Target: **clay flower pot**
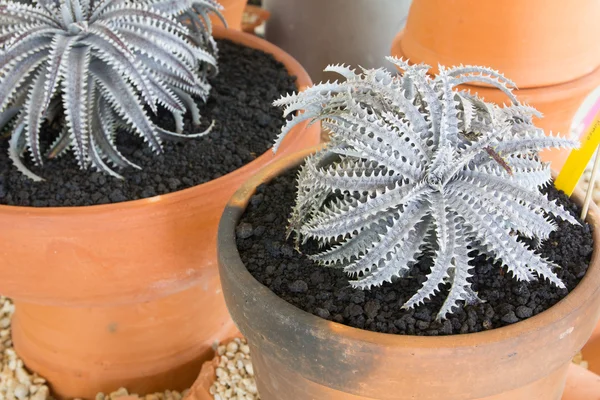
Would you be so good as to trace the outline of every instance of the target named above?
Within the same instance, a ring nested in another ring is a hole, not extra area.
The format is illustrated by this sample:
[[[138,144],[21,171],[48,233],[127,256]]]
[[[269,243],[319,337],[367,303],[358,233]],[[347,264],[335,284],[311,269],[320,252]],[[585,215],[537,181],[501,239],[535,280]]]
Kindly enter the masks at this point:
[[[516,324],[480,333],[437,337],[426,337],[391,335],[357,329],[326,320],[300,310],[280,298],[256,280],[243,265],[236,247],[235,227],[256,187],[300,163],[313,149],[297,153],[267,167],[241,187],[227,205],[219,226],[218,246],[219,270],[227,306],[234,321],[249,343],[259,392],[262,400],[280,400],[282,393],[295,400],[329,399],[360,400],[434,399],[455,400],[475,399],[498,400],[559,400],[563,391],[572,357],[581,349],[591,334],[600,315],[600,210],[593,205],[588,219],[594,230],[595,247],[590,267],[584,279],[567,297],[546,311]],[[582,192],[574,196],[576,202],[582,202]]]
[[[270,150],[249,164],[220,178],[189,189],[145,199],[114,204],[83,207],[46,208],[0,206],[0,255],[0,293],[13,299],[16,306],[13,323],[13,337],[16,350],[29,368],[47,378],[58,398],[94,398],[97,392],[110,392],[122,386],[133,392],[143,394],[168,389],[183,390],[193,383],[203,362],[212,357],[212,343],[236,332],[223,301],[217,268],[216,235],[219,218],[228,200],[239,185],[261,168],[286,154],[318,143],[320,132],[319,124],[309,127],[305,123],[290,136],[276,156]],[[271,53],[296,77],[299,90],[311,85],[310,79],[300,64],[277,47],[257,37],[240,32],[218,28],[214,36]]]
[[[224,8],[221,12],[227,23],[229,29],[238,30],[238,31],[242,30],[242,22],[244,11],[248,0],[217,0]],[[212,14],[210,16],[212,23],[216,26],[223,26],[222,22],[219,18]]]
[[[515,93],[520,100],[533,106],[544,114],[545,118],[535,121],[536,125],[548,131],[570,134],[572,119],[586,96],[600,84],[600,55],[595,37],[597,18],[600,13],[600,2],[593,0],[577,0],[568,4],[541,0],[492,2],[472,0],[451,1],[441,0],[415,0],[412,4],[405,28],[398,34],[392,46],[392,55],[409,59],[411,63],[426,63],[434,67],[431,72],[436,72],[438,64],[452,66],[461,64],[484,65],[498,70],[515,82],[518,88]],[[502,93],[485,85],[466,86],[462,88],[478,93],[488,101],[503,103],[509,101]],[[568,155],[568,150],[553,150],[542,154],[542,158],[551,162],[554,169],[559,171]]]
[[[600,14],[600,3],[596,0],[575,0],[568,3],[540,0],[491,2],[474,0],[449,1],[445,0],[414,0],[411,6],[402,39],[399,44],[401,51],[415,63],[424,62],[436,68],[438,63],[449,66],[461,64],[484,65],[499,70],[518,84],[521,89],[559,84],[578,79],[595,71],[600,65],[600,54],[597,43],[597,18]]]
[[[246,5],[244,13],[242,23],[242,31],[249,33],[254,34],[257,27],[258,27],[267,21],[270,17],[271,13],[265,9],[261,7],[252,5]]]
[[[578,365],[572,364],[569,367],[564,394],[561,400],[600,400],[600,376]]]
[[[184,400],[214,400],[214,396],[210,393],[210,389],[213,383],[216,379],[216,369],[218,366],[218,357],[216,357],[211,360],[204,363],[202,366],[200,373]]]

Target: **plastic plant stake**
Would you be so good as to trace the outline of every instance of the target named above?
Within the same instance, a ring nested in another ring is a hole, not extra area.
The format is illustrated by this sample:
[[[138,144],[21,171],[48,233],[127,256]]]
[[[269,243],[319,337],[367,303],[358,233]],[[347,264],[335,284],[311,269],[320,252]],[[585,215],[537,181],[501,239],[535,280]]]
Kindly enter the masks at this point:
[[[581,217],[582,220],[585,220],[589,207],[592,197],[595,185],[595,182],[597,178],[597,174],[600,167],[600,146],[596,151],[595,159],[589,185],[588,186],[582,210]]]

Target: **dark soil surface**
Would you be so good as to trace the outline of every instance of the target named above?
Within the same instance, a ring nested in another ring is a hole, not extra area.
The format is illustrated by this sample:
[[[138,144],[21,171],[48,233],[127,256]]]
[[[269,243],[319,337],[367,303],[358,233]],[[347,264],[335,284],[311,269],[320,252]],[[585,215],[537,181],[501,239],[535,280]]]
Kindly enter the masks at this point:
[[[7,154],[7,139],[0,139],[0,204],[44,207],[49,206],[80,206],[119,202],[150,197],[192,187],[225,175],[252,161],[270,148],[284,121],[281,110],[272,106],[272,102],[282,95],[296,90],[295,77],[291,77],[283,65],[268,54],[219,39],[219,75],[210,79],[212,89],[210,99],[200,106],[203,125],[199,128],[193,128],[188,118],[185,126],[191,133],[206,129],[214,119],[216,124],[212,132],[203,138],[164,143],[164,154],[156,155],[136,136],[129,134],[119,134],[117,140],[120,150],[129,160],[142,167],[141,172],[132,168],[120,172],[126,180],[120,180],[91,170],[83,171],[78,168],[73,155],[69,153],[56,160],[46,160],[42,168],[30,167],[35,172],[46,180],[42,182],[33,182],[16,170]],[[56,126],[45,126],[43,142],[48,143],[56,136],[60,128]],[[173,118],[167,111],[156,116],[162,121],[161,126],[174,130]]]
[[[446,294],[447,289],[427,303],[412,310],[402,310],[400,306],[419,289],[429,270],[429,263],[424,259],[416,265],[410,278],[401,279],[392,284],[388,283],[368,291],[351,288],[346,275],[341,270],[319,266],[295,250],[292,239],[285,241],[285,228],[295,197],[296,169],[258,188],[237,228],[237,244],[242,259],[251,274],[281,298],[298,307],[317,316],[358,328],[385,333],[432,336],[478,332],[515,323],[544,311],[566,296],[580,281],[587,271],[593,248],[592,232],[589,225],[577,226],[558,220],[559,227],[541,247],[541,254],[564,267],[557,273],[569,289],[558,289],[545,281],[517,282],[497,263],[493,263],[483,256],[477,256],[472,264],[474,268],[473,287],[485,302],[477,305],[461,307],[448,319],[440,323],[435,318]],[[547,190],[551,199],[558,198],[576,217],[580,209],[562,193],[551,187]]]

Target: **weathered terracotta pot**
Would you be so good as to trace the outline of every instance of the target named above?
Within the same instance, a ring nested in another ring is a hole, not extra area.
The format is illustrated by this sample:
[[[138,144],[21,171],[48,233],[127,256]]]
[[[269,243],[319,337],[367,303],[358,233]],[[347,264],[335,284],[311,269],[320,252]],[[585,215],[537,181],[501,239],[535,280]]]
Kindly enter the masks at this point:
[[[568,368],[567,378],[563,395],[561,400],[600,400],[600,376],[584,368],[574,364],[570,364]],[[216,369],[218,365],[218,357],[208,361],[203,364],[200,374],[188,394],[183,400],[213,400],[214,396],[210,394],[210,389],[213,383],[217,379],[216,374]]]
[[[593,72],[600,66],[600,54],[597,41],[597,22],[600,15],[600,3],[596,0],[575,0],[567,4],[559,1],[535,0],[507,0],[500,2],[473,0],[450,1],[444,0],[414,0],[411,5],[402,39],[399,44],[401,51],[415,63],[424,62],[437,69],[438,63],[449,66],[461,64],[484,65],[497,69],[516,82],[520,89],[554,85],[578,79]]]
[[[449,66],[464,64],[488,66],[498,70],[515,82],[518,88],[515,93],[520,100],[538,109],[546,116],[534,122],[547,131],[569,135],[573,118],[586,96],[600,84],[600,52],[595,37],[597,18],[600,14],[600,3],[596,0],[577,0],[572,3],[550,2],[544,0],[491,2],[474,0],[449,1],[443,0],[414,0],[411,6],[406,25],[393,42],[391,55],[407,58],[413,63],[423,62],[433,67],[432,72],[436,72],[438,64]],[[463,89],[477,92],[487,100],[501,104],[509,101],[501,92],[486,85],[464,85]],[[550,150],[541,153],[543,160],[552,162],[553,169],[560,170],[570,150]]]
[[[219,219],[227,201],[239,185],[261,168],[288,153],[319,143],[320,126],[303,124],[285,141],[277,156],[268,151],[246,166],[213,181],[185,190],[141,200],[89,207],[47,208],[0,206],[0,293],[13,298],[16,306],[13,323],[13,337],[16,349],[28,367],[48,379],[57,397],[93,399],[98,391],[111,392],[122,386],[141,394],[163,390],[188,388],[197,376],[202,363],[212,356],[211,344],[235,332],[222,297],[216,258],[216,234]],[[277,47],[253,35],[217,28],[214,35],[271,53],[297,77],[298,88],[303,89],[312,84],[302,66]]]
[[[287,303],[253,278],[243,265],[236,247],[235,227],[256,187],[299,163],[315,149],[297,153],[265,168],[241,187],[228,203],[220,222],[218,241],[219,270],[228,310],[239,329],[249,342],[261,400],[280,400],[282,393],[293,400],[360,400],[437,399],[452,400],[484,399],[489,400],[559,400],[563,391],[571,358],[585,345],[600,315],[600,211],[595,205],[591,208],[588,220],[594,228],[595,249],[588,273],[579,285],[563,300],[550,309],[534,317],[510,326],[480,333],[439,337],[420,337],[383,334],[353,328],[319,318]],[[574,198],[579,202],[583,199],[579,191]]]
[[[242,22],[244,10],[246,6],[248,0],[217,0],[225,9],[221,12],[227,22],[228,28],[231,29],[240,31],[242,28]],[[216,26],[223,26],[222,21],[217,17],[211,14],[210,18],[212,23]]]

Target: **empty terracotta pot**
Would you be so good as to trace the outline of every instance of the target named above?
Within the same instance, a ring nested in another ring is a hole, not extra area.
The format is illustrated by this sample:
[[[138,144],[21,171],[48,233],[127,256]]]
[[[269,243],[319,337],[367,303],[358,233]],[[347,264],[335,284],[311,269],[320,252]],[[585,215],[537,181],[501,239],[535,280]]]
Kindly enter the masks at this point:
[[[584,100],[600,83],[600,53],[595,35],[597,21],[600,16],[600,2],[596,0],[577,0],[568,4],[563,2],[538,0],[525,1],[513,0],[494,2],[471,0],[450,1],[442,0],[413,0],[405,27],[394,40],[391,52],[393,56],[408,58],[411,63],[425,63],[432,66],[432,72],[437,71],[438,64],[449,66],[464,64],[487,66],[496,69],[515,82],[518,88],[515,93],[520,100],[540,110],[546,117],[534,123],[548,132],[570,135],[573,117]],[[477,92],[487,100],[502,104],[509,101],[501,92],[485,84],[461,87],[472,92]],[[552,163],[553,170],[561,170],[570,150],[552,150],[540,153],[543,159]]]
[[[212,344],[236,331],[227,312],[221,292],[216,259],[216,233],[219,219],[227,201],[239,185],[261,168],[288,153],[319,143],[320,126],[302,124],[284,143],[277,155],[268,151],[246,166],[213,181],[181,191],[140,200],[107,205],[85,207],[45,208],[0,206],[0,277],[0,293],[13,298],[16,306],[13,324],[13,337],[16,349],[28,367],[48,379],[57,398],[93,399],[97,392],[111,392],[122,386],[140,394],[170,389],[183,390],[193,383],[203,362],[212,356]],[[253,35],[217,28],[214,36],[272,53],[297,79],[298,89],[304,89],[312,83],[302,67],[290,56],[271,44]]]
[[[283,392],[286,399],[303,400],[389,400],[408,399],[431,400],[532,400],[559,400],[562,395],[571,359],[583,346],[592,333],[600,314],[600,210],[594,205],[588,219],[594,230],[595,247],[590,268],[581,283],[563,300],[545,312],[513,325],[480,333],[439,337],[421,337],[384,334],[357,329],[316,317],[287,303],[253,278],[241,261],[236,245],[235,227],[256,187],[300,163],[314,149],[300,152],[272,164],[253,177],[238,190],[227,205],[219,225],[218,248],[219,270],[228,310],[239,329],[249,342],[259,392],[262,400],[280,400]],[[575,202],[582,202],[582,192],[574,195]]]
[[[520,89],[553,85],[575,80],[591,73],[600,66],[600,54],[597,41],[597,22],[600,15],[600,3],[596,0],[575,0],[568,3],[557,1],[537,0],[509,0],[498,2],[471,0],[450,1],[446,0],[413,0],[409,13],[403,37],[399,45],[402,53],[416,63],[424,62],[437,69],[438,63],[449,66],[461,64],[484,65],[497,69],[516,82]]]
[[[515,89],[514,93],[520,101],[534,107],[544,114],[544,118],[534,118],[534,123],[547,132],[558,133],[564,136],[573,136],[571,129],[573,119],[577,111],[587,96],[600,85],[600,63],[597,68],[590,73],[574,80],[550,86],[520,89]],[[486,100],[499,104],[508,103],[509,99],[499,90],[489,87],[469,85],[461,85],[460,89],[466,89],[473,93],[477,93]],[[570,149],[553,149],[541,152],[542,160],[551,162],[553,170],[560,170],[569,155]],[[392,56],[409,58],[411,62],[418,62],[419,58],[415,58],[404,52],[402,45],[405,31],[402,31],[395,40],[392,49]],[[454,64],[444,64],[449,66],[469,63],[464,61],[454,61]],[[490,65],[490,63],[480,62],[479,65]],[[438,62],[428,61],[433,65],[437,66]],[[506,73],[507,77],[513,79],[514,77]],[[521,87],[518,81],[517,85]],[[438,61],[443,65],[442,61]]]
[[[221,12],[223,16],[227,22],[228,28],[231,29],[240,31],[242,28],[242,22],[244,11],[248,0],[217,0],[225,8]],[[212,23],[216,26],[223,26],[222,21],[216,16],[211,14],[210,18]]]

